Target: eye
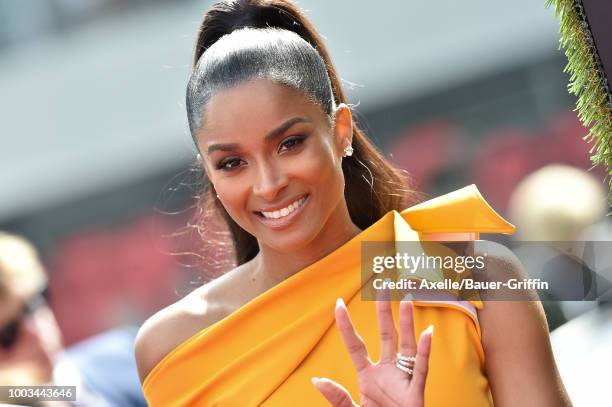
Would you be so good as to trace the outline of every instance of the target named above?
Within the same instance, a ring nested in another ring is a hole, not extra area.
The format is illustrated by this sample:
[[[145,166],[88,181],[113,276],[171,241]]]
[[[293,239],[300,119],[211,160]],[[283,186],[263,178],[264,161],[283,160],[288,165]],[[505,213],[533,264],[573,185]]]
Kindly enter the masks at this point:
[[[298,146],[302,145],[306,136],[292,136],[287,139],[282,143],[281,144],[281,150],[282,152],[282,147],[286,147],[286,149],[290,150],[295,148]]]
[[[231,159],[226,159],[219,162],[216,166],[216,170],[230,171],[234,169],[239,167],[239,162],[240,164],[241,160],[236,158],[229,158]]]

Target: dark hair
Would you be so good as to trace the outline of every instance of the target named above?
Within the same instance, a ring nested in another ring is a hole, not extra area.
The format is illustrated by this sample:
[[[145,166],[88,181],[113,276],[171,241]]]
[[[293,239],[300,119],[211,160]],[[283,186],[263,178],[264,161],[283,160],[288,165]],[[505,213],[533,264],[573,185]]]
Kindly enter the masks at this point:
[[[223,36],[203,53],[195,65],[189,80],[187,88],[186,105],[191,133],[197,146],[196,134],[201,125],[205,108],[211,97],[219,91],[253,79],[266,79],[299,90],[315,103],[323,108],[331,122],[335,107],[331,85],[324,61],[315,49],[294,32],[276,28],[241,28]]]
[[[205,15],[200,27],[194,55],[194,66],[187,90],[187,104],[190,128],[194,139],[207,101],[216,90],[256,77],[266,78],[301,90],[321,107],[328,116],[333,115],[335,106],[346,101],[337,75],[324,43],[310,22],[294,3],[287,0],[229,0],[216,3]],[[399,170],[390,164],[355,123],[353,130],[353,156],[341,161],[345,180],[345,197],[351,219],[359,228],[364,229],[370,226],[390,210],[401,210],[416,200],[416,194],[410,189],[405,171]],[[228,227],[236,261],[240,265],[254,258],[259,250],[256,238],[240,227],[229,215],[217,197],[213,185],[206,182],[208,188],[200,196],[196,213],[195,226],[200,236],[205,237],[206,228],[220,216]]]

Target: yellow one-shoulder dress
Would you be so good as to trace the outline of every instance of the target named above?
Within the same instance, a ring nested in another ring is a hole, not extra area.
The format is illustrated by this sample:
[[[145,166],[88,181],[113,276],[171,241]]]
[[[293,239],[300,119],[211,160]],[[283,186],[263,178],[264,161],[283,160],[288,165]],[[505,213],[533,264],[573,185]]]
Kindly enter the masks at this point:
[[[448,237],[474,240],[479,238],[479,233],[513,233],[515,228],[496,213],[485,201],[475,186],[472,185],[398,212],[393,210],[336,250],[255,298],[233,313],[189,338],[164,357],[147,376],[143,384],[145,398],[151,407],[190,406],[329,406],[327,402],[311,383],[311,377],[327,377],[345,386],[355,401],[360,400],[355,370],[335,324],[334,311],[336,298],[344,298],[356,329],[366,343],[370,357],[376,361],[379,356],[379,336],[375,302],[362,300],[360,294],[362,282],[360,262],[360,244],[364,241],[414,241]],[[425,396],[426,406],[492,406],[490,390],[484,368],[484,357],[477,311],[484,303],[477,301],[415,301],[414,314],[415,331],[417,335],[431,323],[435,326]],[[394,319],[398,316],[398,302],[393,302]]]

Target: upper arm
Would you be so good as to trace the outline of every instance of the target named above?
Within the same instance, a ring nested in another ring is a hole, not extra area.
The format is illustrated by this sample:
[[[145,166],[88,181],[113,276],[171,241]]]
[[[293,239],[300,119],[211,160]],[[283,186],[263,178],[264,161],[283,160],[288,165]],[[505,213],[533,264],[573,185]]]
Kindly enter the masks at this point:
[[[535,293],[531,293],[528,299],[509,301],[487,301],[479,314],[483,346],[485,353],[485,365],[490,384],[495,406],[572,406],[557,369],[552,351],[545,314],[542,306]],[[519,262],[511,255],[505,254],[489,255],[486,264],[486,273],[492,272],[497,275],[492,278],[498,281],[506,281],[509,277],[521,280],[526,277]]]
[[[164,325],[168,325],[168,316],[164,314],[162,310],[148,319],[140,328],[135,340],[135,356],[138,373],[141,383],[143,383],[147,375],[153,368],[163,357],[168,351],[160,339],[166,335],[159,335],[159,332],[165,331]]]

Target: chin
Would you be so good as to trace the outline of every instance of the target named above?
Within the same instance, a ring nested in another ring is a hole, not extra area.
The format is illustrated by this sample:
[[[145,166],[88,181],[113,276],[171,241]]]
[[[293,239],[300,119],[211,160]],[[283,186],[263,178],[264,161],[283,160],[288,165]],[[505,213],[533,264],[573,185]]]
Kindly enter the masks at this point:
[[[280,231],[272,232],[274,235],[267,234],[266,238],[264,238],[264,244],[273,249],[279,252],[295,252],[300,250],[307,246],[316,236],[312,231],[310,227],[302,227],[301,230],[287,231]]]

